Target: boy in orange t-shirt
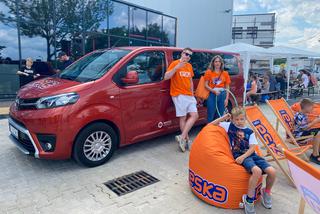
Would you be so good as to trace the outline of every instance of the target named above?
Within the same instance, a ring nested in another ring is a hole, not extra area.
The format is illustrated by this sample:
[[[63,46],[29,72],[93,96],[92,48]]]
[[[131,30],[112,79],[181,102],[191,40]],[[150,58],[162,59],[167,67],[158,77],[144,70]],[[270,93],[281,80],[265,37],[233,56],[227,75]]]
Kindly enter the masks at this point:
[[[181,150],[184,152],[188,146],[189,136],[188,138],[188,133],[197,119],[198,119],[197,106],[197,102],[194,96],[194,88],[192,78],[194,74],[192,66],[189,62],[192,55],[192,51],[189,47],[182,50],[181,58],[172,62],[169,66],[165,74],[164,80],[170,79],[170,94],[174,103],[176,111],[176,116],[179,117],[180,129],[183,134],[176,136],[176,140],[179,144]]]

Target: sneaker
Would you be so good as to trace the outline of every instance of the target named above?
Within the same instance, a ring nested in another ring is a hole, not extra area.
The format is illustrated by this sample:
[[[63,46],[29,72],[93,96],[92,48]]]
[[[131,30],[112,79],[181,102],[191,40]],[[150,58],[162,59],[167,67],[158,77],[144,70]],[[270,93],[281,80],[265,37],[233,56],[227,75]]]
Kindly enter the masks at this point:
[[[310,161],[315,163],[319,165],[320,165],[320,161],[318,160],[319,156],[315,156],[312,154],[311,153],[310,160]]]
[[[265,192],[265,188],[264,187],[261,191],[261,200],[262,204],[265,208],[270,209],[272,208],[272,200],[271,195]]]
[[[251,203],[247,202],[246,198],[247,196],[245,193],[242,197],[243,205],[244,205],[244,209],[246,214],[256,214],[255,210],[254,203]]]
[[[189,138],[186,142],[186,150],[190,150],[192,144],[192,140],[190,139]]]
[[[186,150],[186,140],[182,139],[181,135],[177,135],[175,138],[176,142],[177,141],[182,152],[185,152]]]

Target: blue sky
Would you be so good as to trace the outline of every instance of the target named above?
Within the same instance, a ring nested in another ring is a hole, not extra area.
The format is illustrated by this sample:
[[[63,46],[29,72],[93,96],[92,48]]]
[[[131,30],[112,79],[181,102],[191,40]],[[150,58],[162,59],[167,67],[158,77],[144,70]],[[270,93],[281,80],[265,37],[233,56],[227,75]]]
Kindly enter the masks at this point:
[[[314,51],[320,52],[320,0],[234,0],[234,14],[244,14],[257,13],[276,12],[276,30],[275,39],[276,45],[284,45],[298,48],[302,48]]]

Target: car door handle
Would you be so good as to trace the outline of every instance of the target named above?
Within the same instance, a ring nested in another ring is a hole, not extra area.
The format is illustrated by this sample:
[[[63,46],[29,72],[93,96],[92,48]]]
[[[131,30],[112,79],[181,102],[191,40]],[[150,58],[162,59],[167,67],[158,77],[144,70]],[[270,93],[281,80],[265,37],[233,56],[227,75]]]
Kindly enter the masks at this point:
[[[169,90],[167,89],[160,89],[160,92],[167,92]]]

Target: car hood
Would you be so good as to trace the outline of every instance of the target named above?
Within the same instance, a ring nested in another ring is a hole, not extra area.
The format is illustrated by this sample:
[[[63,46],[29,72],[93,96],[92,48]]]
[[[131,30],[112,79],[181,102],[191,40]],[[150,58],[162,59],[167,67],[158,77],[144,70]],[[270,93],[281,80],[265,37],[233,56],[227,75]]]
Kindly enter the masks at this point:
[[[93,82],[88,82],[84,83],[63,79],[62,79],[55,77],[50,77],[42,79],[35,81],[34,81],[22,87],[19,91],[17,95],[18,97],[26,99],[31,98],[37,98],[65,93],[72,92],[77,92],[81,90],[88,89],[86,88],[91,87]]]

